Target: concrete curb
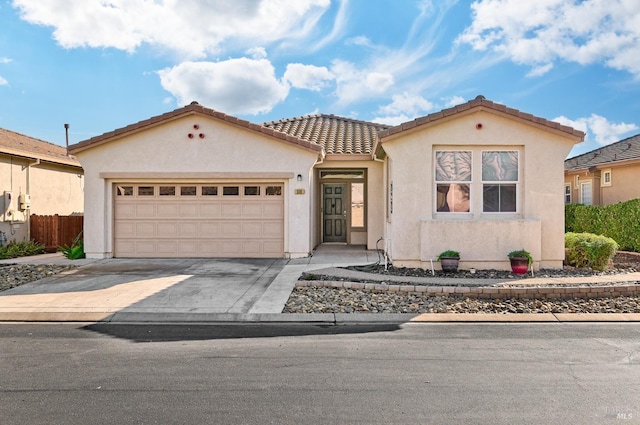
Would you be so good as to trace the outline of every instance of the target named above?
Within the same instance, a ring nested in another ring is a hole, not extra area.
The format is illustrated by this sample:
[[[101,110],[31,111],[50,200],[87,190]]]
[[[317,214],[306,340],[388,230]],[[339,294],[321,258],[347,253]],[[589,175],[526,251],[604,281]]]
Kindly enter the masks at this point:
[[[155,313],[135,312],[101,313],[63,312],[32,312],[8,312],[0,314],[0,322],[88,322],[122,324],[155,324],[198,323],[217,324],[215,323],[258,324],[263,323],[349,325],[380,323],[393,324],[462,323],[569,323],[592,322],[640,322],[640,313],[540,313],[526,314],[512,313],[508,314],[458,313],[360,313],[356,314],[342,313],[303,313],[299,314],[279,313],[252,314],[230,313]]]

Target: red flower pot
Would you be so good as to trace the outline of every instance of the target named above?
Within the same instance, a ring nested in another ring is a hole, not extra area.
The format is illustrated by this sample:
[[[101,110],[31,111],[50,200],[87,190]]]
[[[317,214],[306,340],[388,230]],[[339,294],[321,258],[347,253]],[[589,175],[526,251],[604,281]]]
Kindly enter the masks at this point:
[[[529,266],[529,259],[525,257],[512,257],[514,258],[510,258],[511,267],[514,274],[516,274],[523,275],[527,273]]]

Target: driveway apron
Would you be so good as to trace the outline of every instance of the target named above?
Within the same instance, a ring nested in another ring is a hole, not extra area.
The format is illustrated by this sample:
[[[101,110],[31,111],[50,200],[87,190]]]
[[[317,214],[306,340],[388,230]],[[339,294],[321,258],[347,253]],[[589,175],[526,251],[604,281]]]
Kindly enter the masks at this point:
[[[94,312],[97,320],[101,314],[136,313],[152,313],[156,316],[166,314],[170,316],[176,313],[247,313],[253,305],[264,293],[286,264],[285,259],[108,259],[89,264],[70,274],[57,275],[0,293],[0,314],[4,307],[11,307],[13,311],[66,312]]]

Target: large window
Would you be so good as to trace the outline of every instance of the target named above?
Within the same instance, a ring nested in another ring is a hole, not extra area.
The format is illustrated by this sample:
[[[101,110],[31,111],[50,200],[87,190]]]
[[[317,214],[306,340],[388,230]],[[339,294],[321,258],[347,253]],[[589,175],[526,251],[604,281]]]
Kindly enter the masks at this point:
[[[437,212],[445,212],[464,213],[470,211],[472,170],[472,153],[469,151],[436,151],[435,158],[435,176],[437,196]]]
[[[436,211],[446,213],[466,213],[473,212],[474,208],[484,213],[514,213],[518,211],[518,198],[520,178],[519,165],[519,152],[515,150],[483,150],[479,149],[465,150],[448,150],[434,151],[435,167]]]
[[[518,177],[518,151],[484,151],[482,155],[483,206],[483,212],[516,212],[517,189]]]

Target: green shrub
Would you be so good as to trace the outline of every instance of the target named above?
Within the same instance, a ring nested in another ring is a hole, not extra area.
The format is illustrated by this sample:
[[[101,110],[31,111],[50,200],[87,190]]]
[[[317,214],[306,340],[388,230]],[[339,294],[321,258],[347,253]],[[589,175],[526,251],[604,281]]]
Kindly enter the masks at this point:
[[[460,254],[458,251],[452,250],[446,250],[438,255],[437,260],[437,261],[441,261],[442,258],[460,258]]]
[[[74,240],[70,246],[64,245],[66,246],[59,247],[59,251],[67,258],[73,260],[78,259],[85,258],[85,255],[82,237],[82,231]]]
[[[618,243],[621,250],[640,252],[640,199],[634,199],[629,201],[603,206],[591,206],[576,204],[569,204],[565,206],[565,232],[583,233],[583,232],[606,236],[613,239]]]
[[[601,271],[606,268],[618,249],[618,245],[614,239],[605,236],[588,233],[578,233],[570,232],[565,234],[566,261],[569,265],[580,268],[590,268]]]
[[[44,253],[45,249],[44,245],[38,243],[34,241],[30,241],[28,242],[9,242],[6,246],[0,247],[0,259],[5,259],[21,257],[35,255]]]

